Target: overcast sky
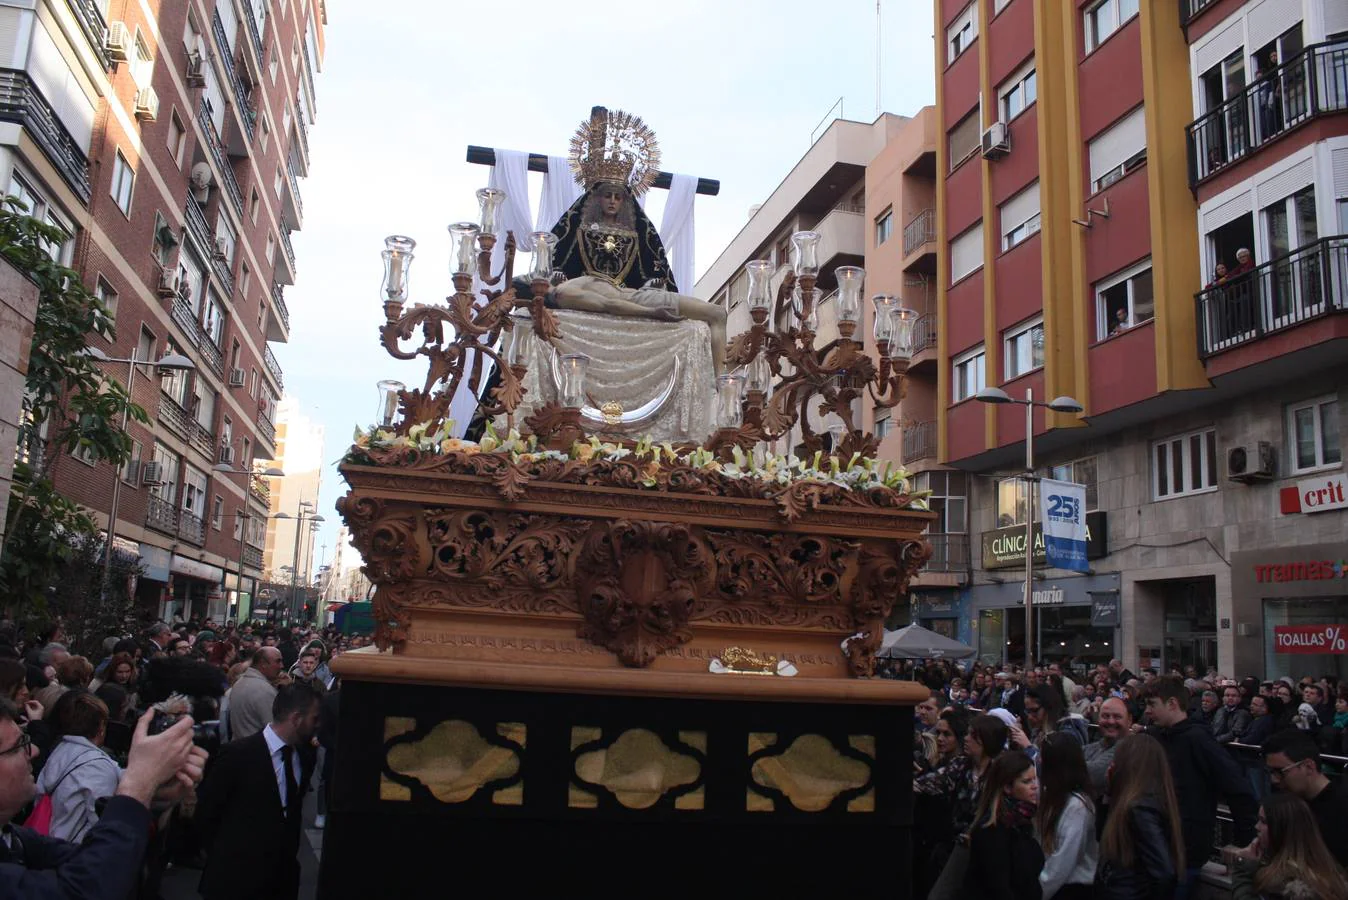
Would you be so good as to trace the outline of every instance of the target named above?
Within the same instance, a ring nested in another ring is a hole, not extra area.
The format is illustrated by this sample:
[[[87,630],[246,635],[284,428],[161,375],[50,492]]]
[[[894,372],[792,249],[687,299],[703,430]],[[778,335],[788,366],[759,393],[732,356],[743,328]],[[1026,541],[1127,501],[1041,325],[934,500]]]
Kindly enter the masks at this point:
[[[317,80],[317,124],[311,129],[312,173],[302,183],[304,230],[294,233],[299,282],[285,292],[291,316],[291,343],[272,346],[285,371],[286,387],[326,429],[326,460],[319,506],[326,521],[317,541],[330,561],[339,519],[333,505],[345,488],[333,466],[348,446],[353,427],[376,418],[376,381],[384,377],[420,384],[425,366],[391,359],[378,343],[382,240],[391,233],[407,234],[418,241],[411,282],[412,302],[436,302],[449,293],[447,223],[478,217],[473,191],[487,183],[489,169],[464,161],[468,144],[564,155],[572,133],[595,104],[638,114],[655,130],[662,150],[662,169],[720,180],[720,196],[698,198],[695,213],[697,269],[699,276],[744,224],[749,206],[764,201],[809,147],[812,134],[840,97],[846,118],[870,121],[876,117],[876,0],[666,0],[662,3],[472,3],[467,0],[392,0],[382,3],[327,0],[326,58]],[[881,0],[882,110],[907,115],[934,101],[931,0]],[[654,222],[661,222],[664,192],[656,190],[646,206]],[[534,209],[542,175],[533,175]]]

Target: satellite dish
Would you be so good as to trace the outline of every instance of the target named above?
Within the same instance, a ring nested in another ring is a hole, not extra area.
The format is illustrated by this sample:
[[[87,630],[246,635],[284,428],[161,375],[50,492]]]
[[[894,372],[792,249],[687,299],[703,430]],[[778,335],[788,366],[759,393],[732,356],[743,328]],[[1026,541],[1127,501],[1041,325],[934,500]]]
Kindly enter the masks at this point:
[[[194,190],[204,191],[208,189],[212,183],[213,177],[210,167],[205,161],[196,163],[192,168],[190,175],[190,182]]]

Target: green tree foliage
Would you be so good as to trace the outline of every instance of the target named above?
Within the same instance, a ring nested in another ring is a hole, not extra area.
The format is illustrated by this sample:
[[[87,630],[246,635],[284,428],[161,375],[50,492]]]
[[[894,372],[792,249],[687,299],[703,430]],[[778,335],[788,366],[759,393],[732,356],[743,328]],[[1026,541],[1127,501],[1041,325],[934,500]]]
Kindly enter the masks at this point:
[[[0,201],[0,256],[31,280],[40,290],[19,435],[20,451],[11,493],[5,538],[0,547],[0,588],[8,603],[22,604],[24,617],[43,612],[65,567],[88,561],[80,549],[90,538],[102,546],[94,519],[54,489],[54,473],[61,460],[76,450],[97,465],[120,466],[128,459],[133,443],[121,426],[122,415],[147,424],[147,413],[132,401],[124,385],[108,377],[98,362],[83,352],[94,335],[111,340],[115,334],[108,307],[81,282],[76,272],[56,261],[54,250],[69,238],[60,229],[28,216],[22,203],[8,197]]]

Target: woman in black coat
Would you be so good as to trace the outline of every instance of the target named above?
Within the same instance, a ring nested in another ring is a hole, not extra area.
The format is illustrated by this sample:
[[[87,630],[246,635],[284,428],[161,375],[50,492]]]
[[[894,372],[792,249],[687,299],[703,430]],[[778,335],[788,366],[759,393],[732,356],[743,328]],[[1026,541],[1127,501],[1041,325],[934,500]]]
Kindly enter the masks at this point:
[[[1172,900],[1185,867],[1183,838],[1178,807],[1168,760],[1161,744],[1150,735],[1138,734],[1123,739],[1118,745],[1109,775],[1109,815],[1100,842],[1100,854],[1097,872],[1097,900]]]
[[[964,900],[1043,900],[1039,877],[1044,865],[1044,855],[1036,838],[1033,825],[1038,802],[1039,785],[1033,761],[1024,752],[1012,751],[1001,754],[990,766],[981,793],[978,813],[969,838],[969,862],[963,885]]]

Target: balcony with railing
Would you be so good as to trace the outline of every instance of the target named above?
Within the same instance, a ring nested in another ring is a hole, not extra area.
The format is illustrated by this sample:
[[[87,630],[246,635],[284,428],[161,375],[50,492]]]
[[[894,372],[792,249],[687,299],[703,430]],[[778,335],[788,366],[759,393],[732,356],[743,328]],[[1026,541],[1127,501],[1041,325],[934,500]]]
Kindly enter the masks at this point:
[[[931,252],[935,252],[934,243],[936,239],[936,219],[934,209],[925,209],[917,214],[903,229],[903,252],[906,257],[928,244],[932,244]]]
[[[908,372],[916,374],[925,367],[934,366],[936,361],[937,333],[938,322],[936,314],[928,313],[919,316],[914,323],[912,338],[912,355]]]
[[[970,547],[968,534],[926,534],[925,538],[932,548],[932,555],[925,565],[925,570],[933,572],[959,572],[968,571],[970,564]]]
[[[937,441],[936,422],[932,421],[924,421],[903,426],[902,433],[902,462],[905,464],[935,457]]]
[[[271,291],[274,314],[268,317],[267,340],[285,342],[288,338],[290,323],[288,308],[284,299],[282,285],[278,283],[273,283]]]
[[[254,137],[254,122],[248,90],[245,86],[236,69],[229,41],[217,10],[213,15],[213,31],[218,51],[218,55],[225,69],[234,94],[237,112],[244,125],[249,141]]]
[[[246,21],[248,33],[259,64],[265,59],[261,32],[251,0],[245,0],[242,18]]]
[[[1195,294],[1199,356],[1206,360],[1216,355],[1315,320],[1341,315],[1348,310],[1348,234],[1324,238]]]
[[[182,539],[199,546],[204,543],[204,523],[202,518],[184,509],[178,511],[177,534]]]
[[[189,234],[197,243],[201,254],[209,255],[213,249],[213,242],[211,232],[204,211],[196,199],[189,194],[185,209],[185,216]]]
[[[259,571],[263,568],[264,552],[262,549],[245,544],[242,554],[243,567]]]
[[[864,208],[852,204],[840,203],[827,213],[813,228],[821,236],[818,247],[818,256],[821,269],[834,264],[861,264],[865,253],[865,221]]]
[[[181,294],[174,298],[170,312],[171,319],[180,330],[182,334],[193,347],[197,347],[202,339],[202,332],[195,313],[192,310],[184,296]]]
[[[146,526],[169,534],[175,534],[177,526],[177,509],[171,501],[152,494],[147,497],[146,516]]]
[[[283,372],[269,345],[264,345],[264,362],[266,369],[274,379],[279,393],[284,390]]]
[[[1348,111],[1348,41],[1339,40],[1311,46],[1296,56],[1266,73],[1239,93],[1197,119],[1187,127],[1190,185],[1195,186],[1298,127],[1325,115]]]
[[[255,474],[250,474],[249,481],[249,492],[252,498],[264,506],[269,506],[270,498],[270,486],[265,477]]]
[[[1219,1],[1217,0],[1178,0],[1180,21],[1182,26],[1187,25],[1201,13]]]
[[[297,276],[296,258],[290,233],[283,224],[279,231],[281,239],[281,245],[288,270],[284,272],[277,270],[278,275],[287,274],[290,280],[286,283],[293,284]]]
[[[161,393],[160,398],[158,421],[204,455],[212,463],[216,462],[215,442],[209,430],[198,422],[191,414],[169,395]]]
[[[298,181],[297,165],[294,159],[288,156],[286,162],[287,176],[290,192],[287,198],[286,209],[287,218],[298,226],[303,220],[303,204]]]
[[[208,151],[222,180],[224,189],[240,218],[243,218],[243,202],[242,193],[236,179],[231,165],[220,142],[220,137],[216,131],[204,98],[198,109],[198,123],[203,133]]]
[[[257,430],[257,434],[261,438],[269,445],[274,448],[275,446],[275,423],[270,419],[266,410],[259,410],[256,420]]]
[[[15,123],[22,127],[47,156],[70,188],[86,203],[91,197],[89,162],[85,151],[60,121],[53,107],[25,71],[0,68],[0,121]]]
[[[105,71],[110,68],[110,61],[105,48],[104,37],[107,27],[107,23],[98,3],[93,0],[68,0],[67,4],[85,36],[87,42]]]

